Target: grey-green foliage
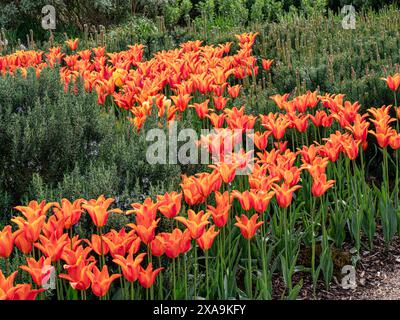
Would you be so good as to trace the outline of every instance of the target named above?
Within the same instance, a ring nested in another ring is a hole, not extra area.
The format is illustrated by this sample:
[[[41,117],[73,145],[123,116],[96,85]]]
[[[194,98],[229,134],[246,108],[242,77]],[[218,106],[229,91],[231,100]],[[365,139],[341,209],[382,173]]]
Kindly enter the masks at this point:
[[[322,14],[327,8],[328,0],[301,0],[301,8],[303,12],[307,15],[316,14]]]
[[[258,22],[273,21],[278,19],[282,17],[283,11],[283,5],[281,1],[271,0],[255,0],[251,7],[251,11],[250,16],[252,22]]]
[[[180,19],[188,15],[192,7],[192,2],[189,0],[174,0],[167,2],[167,3],[164,8],[163,13],[165,20],[166,25],[170,27],[174,27],[178,23]]]
[[[228,24],[233,25],[240,25],[245,23],[248,19],[248,13],[249,15],[248,9],[246,5],[246,1],[242,0],[222,0],[217,2],[218,6],[218,11],[219,15],[224,21],[228,21]]]
[[[146,145],[145,132],[137,133],[123,116],[119,119],[99,106],[94,95],[81,92],[74,94],[64,93],[58,78],[58,71],[45,70],[39,81],[31,73],[27,79],[0,78],[0,198],[1,212],[8,213],[11,206],[30,199],[52,197],[55,201],[62,198],[95,197],[104,194],[120,199],[121,205],[150,193],[153,187],[164,184],[161,191],[175,187],[180,171],[179,167],[170,165],[149,165],[145,158]],[[28,99],[19,93],[20,84],[25,81]],[[45,83],[47,87],[46,92],[40,89]]]

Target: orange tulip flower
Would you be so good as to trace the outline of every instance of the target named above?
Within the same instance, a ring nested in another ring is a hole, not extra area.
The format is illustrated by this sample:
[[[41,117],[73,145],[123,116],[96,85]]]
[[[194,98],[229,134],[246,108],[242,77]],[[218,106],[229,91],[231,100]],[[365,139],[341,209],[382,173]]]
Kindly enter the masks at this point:
[[[84,239],[84,241],[88,244],[91,249],[99,255],[105,255],[109,252],[109,248],[107,244],[104,240],[104,235],[103,237],[103,241],[100,236],[96,234],[92,234],[91,237],[91,241]]]
[[[388,86],[390,90],[395,91],[393,92],[397,91],[400,85],[400,73],[398,73],[392,76],[388,76],[387,78],[380,78],[385,81],[386,81],[387,85]]]
[[[23,217],[17,217],[10,220],[12,221],[18,225],[19,229],[15,233],[16,238],[18,235],[23,234],[23,235],[27,242],[33,243],[37,241],[42,230],[46,216],[42,215],[36,218],[31,218],[27,221],[22,218]]]
[[[7,277],[5,277],[1,269],[0,272],[0,300],[6,300],[11,295],[13,290],[14,290],[14,281],[17,274],[17,271],[13,272],[12,274]]]
[[[4,258],[8,258],[11,254],[13,250],[14,242],[14,236],[12,232],[12,227],[10,226],[5,226],[1,232],[0,230],[0,257]]]
[[[241,88],[241,85],[237,85],[231,86],[228,85],[228,89],[227,90],[229,95],[233,98],[237,98],[239,96]]]
[[[284,183],[282,186],[276,185],[278,184],[273,184],[273,187],[272,187],[275,192],[278,205],[282,208],[286,208],[291,204],[293,195],[293,192],[302,187],[298,185],[291,187]]]
[[[327,181],[327,177],[326,174],[322,174],[317,177],[314,177],[312,188],[311,190],[314,197],[319,197],[323,195],[326,191],[334,185],[335,181],[333,180],[331,180]]]
[[[73,39],[69,39],[65,41],[65,42],[72,51],[75,51],[76,50],[78,46],[79,40],[80,39],[77,38]]]
[[[190,94],[181,94],[177,96],[170,96],[171,99],[180,112],[183,112],[187,107],[189,102],[192,98]]]
[[[195,205],[203,202],[204,201],[204,197],[200,189],[199,190],[200,187],[197,181],[194,177],[187,177],[186,175],[182,175],[182,182],[180,185],[182,189],[185,200],[186,203],[190,205]]]
[[[197,114],[199,118],[199,119],[203,120],[211,109],[208,108],[209,99],[208,99],[201,103],[194,103],[191,107],[195,109]]]
[[[101,271],[95,266],[94,266],[92,270],[88,271],[88,273],[87,274],[91,282],[91,286],[93,294],[99,297],[104,297],[102,296],[106,295],[109,290],[111,283],[116,279],[120,278],[122,274],[114,274],[110,276],[109,277],[109,273],[107,265],[104,265]]]
[[[392,149],[396,150],[400,149],[400,134],[396,134],[392,136],[389,143]]]
[[[10,296],[10,300],[36,300],[37,295],[45,290],[44,288],[38,289],[32,289],[32,286],[29,284],[18,284],[13,291],[13,293],[11,297]]]
[[[301,155],[302,161],[305,164],[311,164],[317,155],[318,150],[316,146],[313,144],[308,147],[309,146],[302,146],[302,149],[299,149],[298,153]]]
[[[140,244],[140,238],[136,234],[134,229],[127,233],[123,227],[119,232],[118,232],[113,229],[108,233],[103,236],[103,240],[108,246],[110,250],[110,253],[113,258],[117,255],[125,255],[129,249],[138,248]]]
[[[205,215],[203,210],[199,212],[196,214],[193,210],[189,209],[188,212],[188,218],[182,217],[175,217],[176,220],[184,224],[189,230],[192,238],[195,239],[199,238],[204,232],[205,230],[205,226],[209,224],[210,223],[208,220],[211,214],[207,213]]]
[[[281,94],[277,94],[275,95],[270,97],[270,99],[274,101],[275,103],[279,108],[280,109],[285,109],[285,105],[290,95],[289,94],[279,95]]]
[[[138,279],[140,284],[145,288],[150,288],[153,284],[159,272],[165,268],[159,268],[153,271],[153,267],[151,262],[146,269],[145,269],[140,266],[139,268],[139,272]]]
[[[165,253],[169,258],[173,259],[180,255],[181,253],[181,243],[183,239],[184,241],[184,235],[183,233],[180,229],[176,228],[171,232],[173,233],[164,233],[163,235],[165,242]]]
[[[53,206],[58,206],[58,203],[54,202],[51,202],[46,204],[46,201],[42,201],[40,204],[36,201],[30,201],[28,205],[29,206],[16,206],[15,209],[21,212],[25,217],[28,221],[32,221],[41,216],[42,216],[46,215],[47,211]]]
[[[15,244],[20,251],[25,254],[28,254],[32,252],[33,246],[32,242],[28,241],[24,233],[17,231],[16,233],[15,231],[15,236],[14,240]]]
[[[342,144],[343,146],[344,151],[346,155],[350,160],[354,160],[357,158],[359,151],[359,146],[361,143],[361,141],[359,140],[357,141],[351,138],[350,139]]]
[[[223,125],[225,121],[226,116],[225,114],[221,114],[219,115],[215,113],[210,113],[212,114],[207,114],[206,117],[209,118],[211,123],[214,128],[222,128]]]
[[[286,130],[290,125],[291,124],[290,122],[285,115],[279,113],[279,115],[277,118],[275,114],[270,113],[267,117],[262,117],[262,126],[271,131],[273,135],[276,140],[280,140],[284,137]]]
[[[46,257],[50,258],[52,262],[54,262],[58,261],[61,257],[63,253],[64,248],[70,241],[67,234],[63,234],[60,238],[56,238],[54,235],[49,238],[46,237],[42,235],[40,235],[39,240],[40,238],[40,243],[35,243],[34,246],[38,248]]]
[[[165,240],[162,233],[156,235],[154,239],[152,240],[150,244],[150,248],[152,255],[158,257],[162,256],[165,252],[166,248],[165,247]]]
[[[257,132],[256,132],[251,136],[250,136],[253,140],[256,147],[260,150],[265,150],[268,144],[268,137],[270,136],[271,132],[269,131],[264,131],[263,133]]]
[[[241,215],[241,217],[236,216],[236,221],[235,226],[239,227],[240,230],[243,237],[249,240],[253,238],[255,234],[258,229],[264,222],[262,221],[257,222],[258,218],[258,214],[254,214],[250,219],[245,215]]]
[[[135,282],[138,278],[140,265],[146,255],[146,253],[142,253],[137,256],[134,259],[132,253],[130,253],[127,258],[125,258],[121,255],[117,255],[113,261],[115,263],[120,266],[122,271],[123,275],[127,281],[131,282]]]
[[[171,219],[176,216],[180,212],[181,208],[182,197],[182,193],[172,192],[170,193],[165,193],[164,196],[157,196],[158,208],[159,211],[167,218]]]
[[[308,124],[309,115],[303,115],[301,116],[294,116],[292,120],[291,119],[292,123],[297,130],[298,132],[303,133],[307,130]]]
[[[315,157],[311,164],[306,164],[302,166],[304,168],[308,171],[313,178],[318,177],[322,174],[325,173],[327,167],[329,163],[329,159],[327,158]]]
[[[199,238],[196,240],[197,243],[203,251],[206,251],[210,249],[211,248],[215,238],[219,233],[221,231],[215,231],[215,226],[212,226]]]
[[[91,255],[89,259],[88,257],[89,253],[91,253],[92,249],[91,247],[85,247],[85,249],[82,245],[78,245],[78,246],[72,248],[72,249],[68,246],[65,247],[61,259],[65,261],[67,265],[74,265],[78,263],[80,261],[95,261],[95,258]]]
[[[228,220],[229,216],[229,211],[231,207],[229,193],[230,192],[226,191],[222,194],[216,190],[215,195],[216,203],[216,207],[214,207],[210,205],[207,206],[209,214],[210,213],[211,213],[214,223],[217,227],[221,228],[225,226]]]
[[[295,166],[291,167],[289,168],[291,169],[285,168],[278,168],[278,170],[280,177],[285,181],[283,182],[291,187],[297,184],[299,181],[300,180],[301,168],[299,168]]]
[[[233,198],[234,198],[238,199],[240,203],[243,210],[248,211],[253,207],[252,196],[251,198],[250,191],[247,190],[242,193],[236,190],[233,190],[231,194]]]
[[[38,289],[32,289],[32,286],[29,284],[19,284],[13,287],[11,282],[11,286],[7,289],[2,288],[2,286],[0,283],[0,295],[0,300],[35,300],[38,294],[44,291],[45,290],[44,288]],[[16,273],[13,274],[7,278],[7,283],[8,281],[11,277],[13,282],[16,274]],[[0,270],[0,282],[1,283],[2,274]]]
[[[261,59],[263,60],[261,61],[263,69],[267,71],[269,70],[271,66],[274,61],[274,60]]]
[[[79,221],[82,213],[83,211],[81,207],[81,205],[84,200],[83,199],[79,199],[75,200],[72,204],[69,200],[65,199],[62,199],[61,203],[61,207],[57,207],[53,209],[53,210],[55,214],[59,220],[64,219],[64,227],[65,229],[69,229]]]
[[[213,99],[215,109],[220,110],[224,109],[226,105],[229,100],[229,98],[226,98],[222,96],[214,96]]]
[[[318,127],[322,126],[325,127],[330,127],[332,124],[334,119],[333,119],[332,115],[327,115],[327,113],[323,110],[316,110],[315,115],[310,115],[310,118],[314,125]]]
[[[142,242],[147,245],[154,239],[155,235],[155,230],[160,220],[161,219],[156,219],[158,220],[153,221],[149,224],[138,224],[130,223],[132,224],[127,224],[127,226],[135,230],[136,232],[139,236]]]
[[[51,260],[50,258],[46,258],[42,256],[37,262],[34,258],[28,258],[26,259],[27,263],[27,266],[25,265],[20,266],[20,270],[21,269],[28,272],[31,276],[33,280],[37,285],[41,287],[45,278],[49,276],[51,269],[48,267],[51,267]]]
[[[94,267],[96,262],[89,260],[84,259],[82,256],[75,264],[71,265],[68,264],[64,265],[64,269],[67,270],[67,274],[59,274],[59,277],[68,280],[72,288],[76,290],[87,290],[91,284],[91,280],[89,275]]]
[[[115,201],[111,198],[107,199],[102,198],[100,201],[92,200],[87,203],[82,205],[82,209],[83,207],[89,214],[92,220],[96,227],[103,227],[106,223],[108,219],[109,214],[112,213],[122,213],[122,210],[118,209],[116,209],[108,210],[109,206]]]
[[[65,222],[65,218],[59,218],[55,215],[52,215],[43,226],[42,229],[42,234],[46,237],[54,237],[58,238],[62,236],[64,234]]]
[[[251,199],[254,209],[257,213],[261,214],[265,212],[269,204],[275,193],[271,191],[272,192],[268,192],[263,190],[258,190],[257,192],[253,191],[250,192],[250,195]]]
[[[212,168],[216,169],[219,173],[222,179],[225,183],[231,183],[234,179],[235,178],[237,169],[239,165],[235,163],[227,163],[223,162],[217,166],[213,165],[209,165],[210,168]]]
[[[156,218],[157,211],[159,204],[158,202],[154,203],[151,198],[146,198],[144,202],[142,203],[134,203],[130,205],[135,209],[131,210],[127,210],[126,214],[136,213],[136,220],[137,224],[145,225],[149,227]]]

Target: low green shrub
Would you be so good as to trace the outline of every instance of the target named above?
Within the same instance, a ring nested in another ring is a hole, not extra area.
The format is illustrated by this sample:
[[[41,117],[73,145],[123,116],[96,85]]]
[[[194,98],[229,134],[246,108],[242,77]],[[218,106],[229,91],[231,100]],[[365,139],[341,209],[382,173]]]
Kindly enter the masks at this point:
[[[180,174],[180,167],[172,165],[150,165],[146,162],[145,153],[147,144],[144,131],[138,134],[126,119],[105,111],[97,103],[95,95],[80,91],[76,94],[64,93],[59,80],[58,70],[45,70],[39,81],[31,74],[25,79],[17,78],[0,78],[0,85],[0,201],[0,209],[3,213],[3,218],[8,220],[11,206],[33,199],[59,200],[63,197],[74,199],[81,197],[90,198],[103,194],[115,197],[120,207],[128,207],[131,202],[141,200],[145,196],[153,193],[156,188],[159,193],[174,189]]]

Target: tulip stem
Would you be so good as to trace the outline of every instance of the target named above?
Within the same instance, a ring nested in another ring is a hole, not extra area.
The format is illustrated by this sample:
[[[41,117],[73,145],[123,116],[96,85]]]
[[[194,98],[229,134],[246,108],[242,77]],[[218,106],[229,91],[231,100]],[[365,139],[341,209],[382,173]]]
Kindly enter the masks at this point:
[[[172,259],[172,264],[173,280],[173,296],[174,300],[177,300],[176,291],[176,270],[175,270],[176,268],[175,259]]]
[[[73,238],[72,225],[69,230],[69,231],[70,240],[71,250],[73,250]]]
[[[311,238],[312,244],[311,263],[311,270],[313,285],[313,292],[315,296],[316,288],[315,269],[315,263],[316,247],[314,231],[314,224],[315,204],[315,199],[313,196],[312,201],[311,220]]]
[[[185,298],[187,301],[188,297],[188,282],[187,284],[188,280],[187,267],[187,256],[185,252],[184,257],[184,275],[185,291]]]
[[[147,256],[150,264],[151,263],[152,265],[152,256],[151,251],[149,246],[147,246]],[[154,286],[151,286],[150,289],[150,296],[151,300],[154,300]]]
[[[284,237],[285,255],[285,259],[288,269],[289,267],[289,245],[288,232],[289,232],[287,224],[287,208],[284,208],[283,211],[283,229]],[[292,290],[292,282],[291,275],[287,280],[287,285],[290,293]]]
[[[126,299],[127,298],[126,293],[125,287],[123,281],[123,277],[120,277],[120,282],[121,290],[123,294],[123,299]],[[121,266],[118,266],[119,273],[122,274]]]
[[[5,259],[5,263],[6,273],[8,277],[10,274],[9,259],[9,257],[6,257]]]
[[[248,246],[248,282],[248,291],[249,289],[248,296],[251,300],[252,298],[252,270],[251,253],[251,243],[249,238],[247,242]]]
[[[131,300],[135,300],[134,287],[134,282],[131,282],[130,289],[130,296]]]
[[[197,244],[195,240],[194,243],[194,249],[193,247],[194,253],[194,286],[194,300],[198,299],[197,298],[197,271],[198,273],[197,267],[198,269],[197,262]]]
[[[207,287],[206,298],[208,301],[209,297],[209,277],[208,260],[208,250],[206,250],[205,253],[205,259],[206,275],[206,289]]]
[[[103,241],[102,228],[100,227],[98,227],[98,233],[100,237],[101,253],[101,269],[105,264],[105,260],[103,246]]]
[[[159,275],[159,299],[162,300],[163,300],[163,278],[162,271]],[[158,260],[159,267],[162,267],[161,258],[159,255]],[[186,276],[186,272],[185,270],[185,274]],[[185,266],[186,268],[186,265]]]

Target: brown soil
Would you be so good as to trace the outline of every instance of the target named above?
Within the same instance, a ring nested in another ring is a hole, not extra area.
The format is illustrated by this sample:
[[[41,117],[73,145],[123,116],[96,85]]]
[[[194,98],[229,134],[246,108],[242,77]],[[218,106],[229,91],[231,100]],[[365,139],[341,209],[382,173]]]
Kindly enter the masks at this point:
[[[341,284],[342,279],[341,268],[335,267],[333,281],[328,291],[321,279],[318,283],[315,297],[313,294],[312,283],[309,273],[299,273],[294,275],[293,279],[293,283],[297,283],[302,277],[303,281],[303,285],[298,298],[304,300],[314,299],[319,300],[395,300],[400,299],[400,239],[396,238],[388,248],[384,243],[382,237],[378,235],[375,239],[373,250],[370,251],[365,248],[360,250],[359,257],[356,269],[356,289],[344,289]],[[277,278],[273,280],[274,294],[275,298],[279,298],[285,288],[281,279]],[[343,248],[343,255],[346,259],[351,256],[349,248]]]

